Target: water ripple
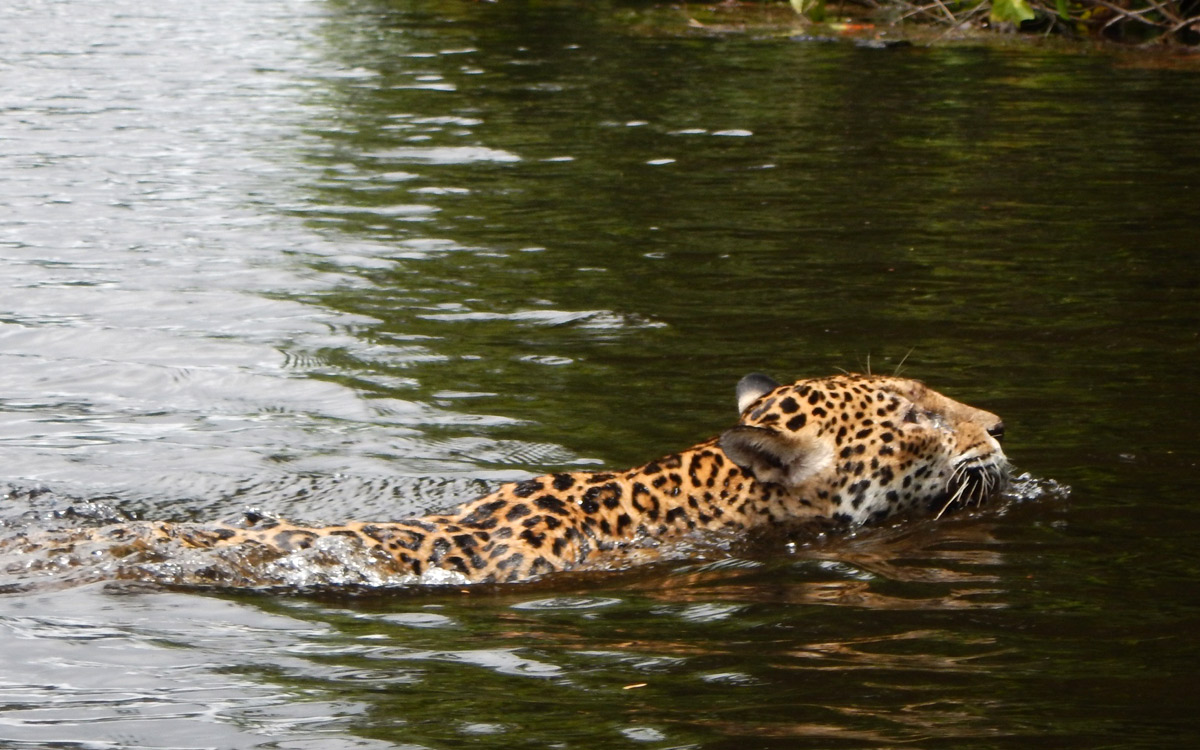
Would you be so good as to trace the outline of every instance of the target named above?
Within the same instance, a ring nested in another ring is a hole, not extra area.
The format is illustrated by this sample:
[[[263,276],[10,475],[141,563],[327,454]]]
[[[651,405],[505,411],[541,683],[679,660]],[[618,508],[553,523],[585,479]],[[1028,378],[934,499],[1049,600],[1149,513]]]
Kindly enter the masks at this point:
[[[410,146],[377,151],[365,155],[377,161],[416,162],[434,164],[468,164],[481,162],[512,163],[522,161],[518,155],[505,150],[479,146],[434,146],[424,147]]]

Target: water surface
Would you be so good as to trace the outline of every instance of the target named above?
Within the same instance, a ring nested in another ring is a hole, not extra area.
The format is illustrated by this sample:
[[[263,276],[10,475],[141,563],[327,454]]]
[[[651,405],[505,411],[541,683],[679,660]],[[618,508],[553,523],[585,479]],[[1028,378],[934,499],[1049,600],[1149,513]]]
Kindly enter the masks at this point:
[[[4,532],[117,516],[231,520],[248,505],[299,520],[395,518],[445,507],[503,481],[567,467],[632,465],[714,434],[734,420],[733,383],[749,370],[788,379],[848,369],[903,370],[955,397],[1002,414],[1009,428],[1006,449],[1027,479],[1019,496],[985,512],[805,545],[778,539],[622,574],[574,576],[505,589],[395,592],[349,587],[234,594],[98,585],[62,589],[22,568],[6,570],[0,608],[0,746],[21,748],[482,747],[1182,747],[1200,739],[1193,713],[1198,522],[1192,442],[1200,286],[1195,259],[1198,73],[1133,67],[1105,54],[958,47],[873,50],[741,35],[657,35],[619,22],[624,8],[351,0],[116,3],[10,2],[0,14],[0,457]]]

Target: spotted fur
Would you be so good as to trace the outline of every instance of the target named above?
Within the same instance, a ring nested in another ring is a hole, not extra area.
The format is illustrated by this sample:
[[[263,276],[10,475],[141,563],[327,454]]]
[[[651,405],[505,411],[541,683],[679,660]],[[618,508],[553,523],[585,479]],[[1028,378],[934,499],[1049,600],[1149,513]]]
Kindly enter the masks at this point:
[[[419,577],[437,568],[458,573],[467,581],[515,581],[596,564],[613,554],[706,530],[743,531],[768,525],[823,521],[852,528],[902,514],[940,514],[951,508],[981,503],[1005,485],[1008,466],[999,442],[1004,428],[998,417],[947,398],[916,381],[896,377],[842,375],[781,386],[763,375],[750,375],[738,383],[739,424],[717,437],[626,471],[556,473],[505,485],[450,512],[391,522],[354,522],[317,528],[252,517],[245,526],[151,523],[123,524],[88,530],[88,538],[120,546],[174,540],[190,547],[256,546],[282,552],[307,548],[321,537],[341,536],[390,557],[400,569]]]

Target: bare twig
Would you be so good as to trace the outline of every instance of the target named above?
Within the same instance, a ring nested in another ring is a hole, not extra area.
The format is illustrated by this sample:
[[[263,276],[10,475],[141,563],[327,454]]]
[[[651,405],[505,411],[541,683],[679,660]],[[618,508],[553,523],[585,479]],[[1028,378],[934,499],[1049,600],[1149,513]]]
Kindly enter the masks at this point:
[[[940,36],[944,36],[969,23],[973,18],[986,12],[990,12],[990,3],[979,3],[969,11],[958,18],[956,23],[942,32]]]
[[[956,23],[957,19],[954,15],[944,4],[941,0],[936,0],[928,5],[914,6],[908,3],[900,3],[910,8],[909,11],[900,16],[899,20],[906,20],[912,17],[924,14],[928,15],[929,19],[933,21],[940,21],[952,24]],[[950,17],[947,19],[943,19],[940,14],[929,12],[938,9],[943,11]]]
[[[1196,30],[1200,32],[1200,15],[1183,18],[1170,28],[1166,33],[1173,34],[1183,30],[1189,26],[1195,26]]]
[[[948,22],[952,24],[956,24],[957,20],[955,16],[946,6],[941,0],[935,0],[936,4],[948,17]]]
[[[1102,26],[1102,30],[1106,29],[1115,24],[1125,21],[1134,21],[1158,28],[1165,28],[1169,24],[1146,16],[1156,11],[1163,15],[1169,22],[1179,23],[1181,19],[1175,14],[1167,11],[1162,3],[1157,0],[1144,0],[1150,3],[1150,7],[1135,9],[1125,8],[1107,0],[1089,0],[1087,1],[1112,11],[1116,15]],[[1185,26],[1189,23],[1185,20],[1179,28]]]
[[[1148,2],[1156,9],[1169,21],[1174,23],[1180,21],[1179,17],[1172,12],[1168,7],[1168,5],[1163,3],[1159,0],[1145,0]]]

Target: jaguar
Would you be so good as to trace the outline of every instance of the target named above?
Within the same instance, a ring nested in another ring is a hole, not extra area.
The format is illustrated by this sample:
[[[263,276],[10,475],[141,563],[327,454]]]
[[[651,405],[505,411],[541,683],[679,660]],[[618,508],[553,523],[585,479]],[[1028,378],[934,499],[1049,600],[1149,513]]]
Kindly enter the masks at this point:
[[[394,521],[303,525],[251,513],[239,523],[217,524],[133,521],[51,534],[53,544],[65,549],[83,541],[103,543],[113,555],[168,542],[188,548],[238,547],[281,556],[313,547],[324,538],[341,538],[418,581],[432,573],[453,575],[455,582],[509,582],[533,579],[555,572],[593,567],[631,552],[714,532],[742,536],[756,529],[815,524],[847,530],[893,518],[932,516],[984,503],[1006,487],[1010,466],[1000,445],[1005,427],[998,416],[953,400],[917,381],[897,376],[842,374],[781,385],[763,374],[751,374],[736,384],[738,423],[715,437],[628,470],[559,472],[507,484],[447,512]],[[22,541],[27,549],[47,545],[31,535]]]

